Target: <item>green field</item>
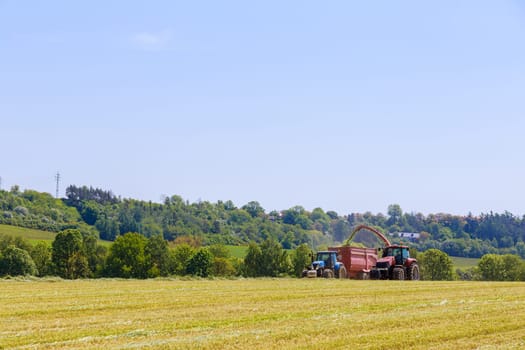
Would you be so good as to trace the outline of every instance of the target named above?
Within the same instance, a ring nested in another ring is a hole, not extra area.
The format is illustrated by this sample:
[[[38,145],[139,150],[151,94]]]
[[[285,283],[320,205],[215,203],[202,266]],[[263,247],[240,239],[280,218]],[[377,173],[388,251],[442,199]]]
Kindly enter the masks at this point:
[[[7,349],[172,348],[189,349],[358,349],[520,349],[525,347],[525,283],[361,281],[313,279],[165,280],[103,280],[36,280],[32,281],[0,280],[0,349]]]
[[[479,262],[480,259],[476,258],[453,257],[452,257],[451,258],[455,268],[460,268],[458,269],[466,270],[477,266]]]
[[[7,235],[16,237],[19,236],[25,238],[31,242],[46,241],[53,241],[57,233],[51,232],[38,230],[20,227],[0,224],[0,235]]]
[[[247,246],[234,246],[228,245],[227,248],[232,256],[235,257],[242,259],[245,257],[247,252],[248,248]]]
[[[56,233],[52,232],[38,230],[21,227],[0,224],[0,235],[6,235],[16,237],[22,237],[28,240],[30,243],[35,244],[42,241],[47,242],[51,245],[52,241],[55,239]],[[109,241],[99,240],[99,244],[108,247],[113,243]]]

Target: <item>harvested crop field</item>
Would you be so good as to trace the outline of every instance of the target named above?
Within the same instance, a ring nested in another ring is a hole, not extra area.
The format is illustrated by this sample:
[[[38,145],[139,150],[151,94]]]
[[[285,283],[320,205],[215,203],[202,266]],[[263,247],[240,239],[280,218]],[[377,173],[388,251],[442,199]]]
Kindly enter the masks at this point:
[[[195,349],[340,349],[353,347],[357,349],[525,349],[525,283],[467,282],[422,282],[274,279],[203,280],[101,280],[73,281],[51,280],[0,280],[0,349],[168,348]]]

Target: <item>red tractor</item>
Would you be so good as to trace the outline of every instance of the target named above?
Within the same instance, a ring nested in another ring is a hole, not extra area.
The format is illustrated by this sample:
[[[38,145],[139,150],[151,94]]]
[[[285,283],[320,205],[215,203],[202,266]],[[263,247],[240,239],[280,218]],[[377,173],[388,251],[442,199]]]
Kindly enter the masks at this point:
[[[416,259],[410,257],[409,249],[407,246],[395,245],[391,245],[384,248],[383,251],[382,258],[378,259],[376,263],[376,266],[371,269],[370,276],[373,279],[408,280],[419,280],[420,277],[418,264]]]

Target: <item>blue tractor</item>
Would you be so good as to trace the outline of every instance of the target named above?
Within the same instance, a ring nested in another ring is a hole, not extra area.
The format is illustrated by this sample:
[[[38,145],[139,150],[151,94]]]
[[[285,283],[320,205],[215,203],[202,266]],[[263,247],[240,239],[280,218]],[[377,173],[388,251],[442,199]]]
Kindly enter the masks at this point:
[[[347,273],[346,268],[342,262],[338,261],[337,256],[338,253],[334,251],[319,251],[316,256],[315,261],[313,261],[309,268],[304,270],[302,274],[303,277],[316,278],[316,277],[331,278],[347,278]]]

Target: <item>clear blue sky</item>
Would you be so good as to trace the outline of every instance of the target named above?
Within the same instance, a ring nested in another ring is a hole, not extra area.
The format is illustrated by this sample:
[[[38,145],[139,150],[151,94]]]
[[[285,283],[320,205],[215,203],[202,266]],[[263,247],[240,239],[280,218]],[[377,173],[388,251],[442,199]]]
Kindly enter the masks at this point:
[[[61,171],[61,196],[68,184],[85,185],[111,190],[122,197],[159,201],[162,195],[179,195],[188,200],[231,200],[239,207],[254,199],[268,211],[301,205],[309,210],[318,207],[344,214],[369,211],[385,213],[389,204],[398,203],[407,212],[466,214],[507,210],[517,215],[525,214],[525,2],[519,1],[200,1],[42,1],[0,0],[0,174],[3,190],[14,186],[55,193],[54,173]]]

